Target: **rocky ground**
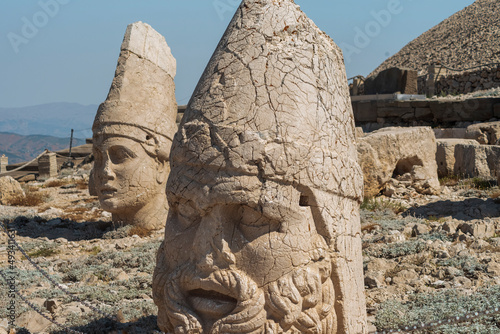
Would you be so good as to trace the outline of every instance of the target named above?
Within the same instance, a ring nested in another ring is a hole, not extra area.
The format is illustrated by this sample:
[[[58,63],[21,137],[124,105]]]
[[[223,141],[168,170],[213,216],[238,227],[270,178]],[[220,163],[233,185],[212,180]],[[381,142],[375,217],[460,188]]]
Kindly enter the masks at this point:
[[[442,181],[444,186],[441,196],[420,195],[402,181],[393,181],[389,197],[382,196],[365,202],[362,207],[363,248],[367,305],[372,331],[435,321],[443,318],[490,310],[500,306],[500,205],[498,201],[500,191],[495,182],[477,179],[463,180],[449,178]],[[158,330],[156,326],[156,308],[151,297],[151,284],[156,251],[163,237],[163,230],[149,234],[137,229],[112,225],[110,215],[100,210],[96,198],[89,196],[87,188],[88,168],[75,172],[66,172],[58,179],[45,182],[33,182],[23,185],[28,201],[14,203],[21,206],[0,206],[0,217],[16,235],[15,239],[37,266],[69,291],[92,306],[115,316],[116,320],[111,320],[56,288],[18,251],[16,251],[16,279],[18,288],[23,295],[50,318],[74,330],[86,333],[154,333]],[[500,333],[500,315],[479,316],[471,322],[455,325],[448,325],[422,333]],[[26,328],[16,333],[65,333],[64,329],[52,325],[17,298],[18,326]],[[6,322],[7,289],[0,290],[0,334]],[[1,232],[3,242],[0,248],[1,270],[7,273],[7,234]]]
[[[397,53],[385,61],[368,76],[374,76],[383,70],[393,67],[402,67],[416,70],[423,74],[427,72],[427,67],[433,63],[438,63],[457,69],[463,69],[486,64],[500,62],[500,38],[500,27],[498,23],[498,13],[500,9],[500,2],[496,0],[476,0],[473,4],[458,12],[410,42]]]

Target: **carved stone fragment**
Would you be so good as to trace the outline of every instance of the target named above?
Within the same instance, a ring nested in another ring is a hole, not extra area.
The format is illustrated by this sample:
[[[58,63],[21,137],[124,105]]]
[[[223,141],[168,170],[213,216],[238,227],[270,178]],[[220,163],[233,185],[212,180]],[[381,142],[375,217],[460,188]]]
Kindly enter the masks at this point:
[[[168,211],[165,189],[169,171],[169,154],[173,136],[176,130],[176,117],[177,109],[174,82],[176,63],[164,38],[146,23],[138,22],[128,26],[122,46],[114,79],[106,101],[99,108],[93,126],[93,147],[95,163],[89,184],[90,192],[98,196],[103,209],[112,213],[113,222],[134,225],[150,230],[162,228]]]
[[[290,0],[244,0],[223,36],[192,97],[173,142],[167,193],[170,209],[165,229],[165,239],[159,250],[153,283],[153,296],[158,308],[158,323],[161,330],[170,333],[366,333],[366,321],[360,233],[359,204],[362,197],[362,175],[357,159],[353,117],[342,54],[339,48]]]

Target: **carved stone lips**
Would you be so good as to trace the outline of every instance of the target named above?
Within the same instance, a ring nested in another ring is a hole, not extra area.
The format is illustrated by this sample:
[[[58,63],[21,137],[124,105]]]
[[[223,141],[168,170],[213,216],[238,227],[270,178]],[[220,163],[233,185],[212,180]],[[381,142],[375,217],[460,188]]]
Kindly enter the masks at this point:
[[[235,309],[238,302],[238,292],[214,280],[213,277],[204,279],[196,278],[192,278],[184,281],[183,289],[192,308],[203,317],[214,318],[221,318],[229,314]]]
[[[100,191],[102,198],[109,198],[113,197],[117,190],[115,188],[109,187],[104,187],[100,189]]]
[[[201,315],[206,317],[215,318],[219,318],[224,316],[230,313],[234,310],[237,304],[237,300],[229,296],[219,293],[215,291],[199,289],[195,289],[188,292],[188,299],[193,309]]]

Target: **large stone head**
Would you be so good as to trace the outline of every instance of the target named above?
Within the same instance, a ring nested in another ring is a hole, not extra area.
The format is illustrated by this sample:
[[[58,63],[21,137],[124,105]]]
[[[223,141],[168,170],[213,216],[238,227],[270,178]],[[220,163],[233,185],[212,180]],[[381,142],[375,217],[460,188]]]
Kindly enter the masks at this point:
[[[98,196],[103,209],[113,214],[113,221],[125,224],[133,224],[148,229],[155,229],[163,227],[168,209],[165,193],[165,188],[169,170],[169,154],[173,136],[176,130],[176,118],[177,110],[174,81],[176,65],[170,50],[163,37],[146,24],[139,22],[130,25],[127,29],[113,82],[106,101],[99,108],[93,126],[93,147],[95,163],[91,178],[91,192]]]
[[[171,154],[171,173],[166,187],[170,208],[165,231],[165,239],[159,250],[153,284],[153,295],[159,309],[158,322],[162,331],[174,333],[363,333],[365,322],[359,222],[359,202],[362,192],[362,178],[356,159],[353,120],[341,50],[290,0],[245,0],[241,4],[206,69],[189,104],[173,143]]]

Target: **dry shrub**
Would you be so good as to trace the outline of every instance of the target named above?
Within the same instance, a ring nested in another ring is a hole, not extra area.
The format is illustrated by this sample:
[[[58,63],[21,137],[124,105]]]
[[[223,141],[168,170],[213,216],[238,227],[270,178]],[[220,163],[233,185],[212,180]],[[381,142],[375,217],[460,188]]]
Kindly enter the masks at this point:
[[[77,184],[77,189],[81,190],[85,190],[88,189],[88,182],[83,179],[80,179],[75,182],[76,186]]]
[[[374,223],[366,223],[368,224],[363,224],[361,227],[361,231],[364,232],[369,232],[369,233],[373,231],[381,228],[380,224]]]
[[[26,192],[26,196],[20,195],[13,196],[7,201],[9,205],[14,206],[26,206],[30,207],[37,206],[44,203],[48,200],[49,197],[47,193],[43,192],[35,191],[37,192]]]
[[[101,214],[102,210],[96,210],[92,211],[88,208],[84,207],[80,207],[76,208],[64,208],[65,214],[61,216],[62,219],[66,219],[78,222],[87,221],[95,221],[101,217]]]
[[[461,177],[458,175],[450,175],[440,178],[439,181],[441,186],[456,186],[463,177]]]
[[[49,181],[44,184],[44,187],[49,188],[59,187],[65,185],[69,183],[67,180],[64,180],[59,179],[55,180]]]
[[[152,233],[153,232],[149,230],[139,226],[134,226],[129,230],[128,235],[131,236],[136,235],[140,237],[147,237],[151,235]]]
[[[495,203],[500,204],[500,191],[497,191],[490,195],[490,196],[494,201]]]

